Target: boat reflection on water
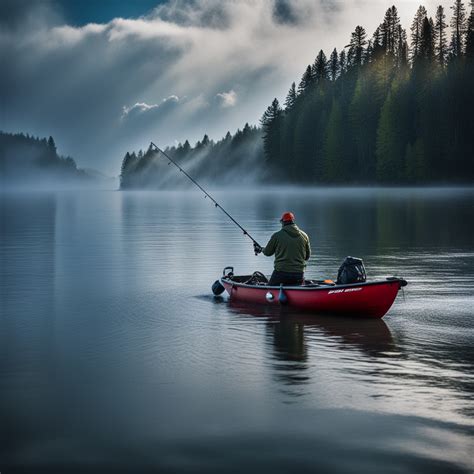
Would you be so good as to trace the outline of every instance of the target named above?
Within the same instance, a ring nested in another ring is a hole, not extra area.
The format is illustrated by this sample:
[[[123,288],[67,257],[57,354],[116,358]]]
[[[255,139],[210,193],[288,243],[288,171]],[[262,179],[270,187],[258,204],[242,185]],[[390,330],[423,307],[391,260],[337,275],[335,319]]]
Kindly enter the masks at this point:
[[[278,357],[286,360],[305,361],[307,357],[307,351],[305,339],[307,334],[316,332],[328,336],[331,340],[344,346],[349,346],[354,349],[358,349],[371,356],[380,356],[396,349],[394,340],[387,324],[381,319],[366,319],[329,315],[313,315],[285,307],[279,306],[268,307],[229,302],[229,306],[232,311],[246,316],[263,317],[267,318],[269,332],[273,334],[274,347]]]
[[[230,311],[243,317],[262,318],[264,322],[267,346],[270,350],[269,359],[273,378],[278,384],[278,391],[284,395],[285,403],[294,404],[301,398],[311,394],[314,389],[309,387],[321,376],[321,370],[340,372],[338,360],[344,359],[350,364],[351,370],[367,370],[366,366],[360,362],[365,359],[384,358],[397,350],[389,328],[382,319],[366,319],[317,315],[299,312],[287,307],[278,306],[268,307],[228,302]]]

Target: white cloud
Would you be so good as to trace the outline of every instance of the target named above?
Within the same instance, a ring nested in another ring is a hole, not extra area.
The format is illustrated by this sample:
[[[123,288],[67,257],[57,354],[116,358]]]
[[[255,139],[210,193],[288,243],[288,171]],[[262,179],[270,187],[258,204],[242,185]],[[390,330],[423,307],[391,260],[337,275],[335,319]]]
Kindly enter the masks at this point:
[[[175,104],[179,102],[179,97],[175,95],[171,95],[163,100],[160,104],[148,104],[144,102],[138,102],[133,105],[129,107],[123,105],[122,112],[122,120],[131,116],[138,115],[148,112],[157,110],[163,108],[167,105],[171,104]]]
[[[107,25],[91,23],[80,27],[73,27],[66,25],[52,28],[50,32],[49,36],[53,44],[57,46],[63,45],[64,46],[72,46],[77,44],[89,35],[99,35],[106,31]]]
[[[216,96],[220,103],[221,107],[226,108],[235,106],[237,102],[237,95],[235,91],[231,90],[227,92],[223,92],[216,94]]]

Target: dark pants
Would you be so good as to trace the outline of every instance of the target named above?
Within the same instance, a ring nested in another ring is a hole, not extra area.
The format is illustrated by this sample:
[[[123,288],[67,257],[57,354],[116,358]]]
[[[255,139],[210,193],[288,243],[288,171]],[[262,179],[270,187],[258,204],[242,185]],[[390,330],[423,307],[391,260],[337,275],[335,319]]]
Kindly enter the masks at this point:
[[[275,270],[272,274],[270,280],[268,284],[270,286],[278,286],[282,284],[286,286],[294,286],[303,284],[304,277],[304,273],[284,272]]]

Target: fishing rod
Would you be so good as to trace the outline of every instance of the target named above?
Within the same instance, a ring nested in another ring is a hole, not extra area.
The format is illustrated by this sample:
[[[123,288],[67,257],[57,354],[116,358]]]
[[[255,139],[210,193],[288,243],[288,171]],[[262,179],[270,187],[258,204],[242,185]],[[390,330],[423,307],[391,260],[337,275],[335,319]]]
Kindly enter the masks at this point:
[[[260,246],[256,240],[222,207],[205,189],[191,176],[175,161],[166,153],[162,150],[155,144],[152,142],[149,143],[153,146],[157,151],[161,153],[167,158],[169,162],[168,164],[172,163],[176,167],[195,185],[214,203],[215,207],[219,208],[231,221],[241,229],[244,235],[251,239],[253,243],[260,247]]]

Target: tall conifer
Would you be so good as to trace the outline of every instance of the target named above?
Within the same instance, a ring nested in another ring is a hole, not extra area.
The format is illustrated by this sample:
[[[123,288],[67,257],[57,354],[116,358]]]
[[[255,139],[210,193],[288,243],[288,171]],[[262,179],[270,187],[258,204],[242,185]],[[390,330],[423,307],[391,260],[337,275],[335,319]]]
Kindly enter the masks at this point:
[[[447,25],[445,21],[446,17],[443,6],[439,5],[437,9],[435,19],[435,34],[436,44],[435,48],[436,54],[436,58],[438,62],[441,66],[445,66],[447,55],[447,44],[446,31]]]
[[[467,23],[466,40],[465,54],[468,59],[474,60],[474,0],[471,0],[471,10],[469,18]]]
[[[413,62],[419,55],[421,39],[422,29],[424,20],[427,16],[427,12],[425,6],[420,6],[417,11],[413,20],[411,28],[411,50],[412,54],[411,58]]]
[[[315,82],[318,83],[328,78],[328,63],[327,58],[322,49],[318,54],[312,67],[312,77]]]
[[[451,21],[452,34],[451,43],[451,53],[450,51],[452,57],[458,57],[462,55],[463,51],[464,37],[466,29],[466,13],[464,3],[460,0],[455,0],[453,5],[450,7],[453,11],[453,15]]]
[[[366,35],[365,29],[361,26],[357,26],[354,31],[351,35],[351,39],[349,44],[348,61],[350,66],[360,67],[362,64],[364,56],[364,49],[367,44]]]
[[[407,34],[405,28],[404,30],[400,24],[398,27],[399,32],[397,36],[398,40],[397,53],[397,66],[400,68],[404,68],[408,66],[409,48],[407,40]]]
[[[278,161],[280,157],[281,115],[282,117],[282,110],[276,97],[265,111],[260,121],[262,127],[265,156],[270,159]]]
[[[286,97],[284,105],[285,105],[285,110],[291,110],[295,104],[296,102],[297,96],[295,82],[293,82],[290,88]]]
[[[399,28],[400,24],[397,8],[393,6],[386,11],[385,15],[384,20],[380,28],[382,37],[382,46],[386,53],[396,56],[399,43],[399,39],[398,37],[400,32]]]
[[[331,54],[329,62],[329,70],[330,78],[333,82],[337,79],[339,72],[339,63],[337,50],[335,47],[333,51]]]
[[[311,86],[313,81],[313,77],[311,65],[308,65],[303,75],[298,87],[298,93],[299,95],[304,93],[309,90],[310,86]]]
[[[347,68],[347,56],[345,50],[342,50],[339,55],[339,70],[341,75],[342,75],[346,72]]]
[[[434,50],[435,49],[433,33],[433,22],[426,17],[425,17],[423,22],[422,31],[420,39],[420,45],[419,58],[421,58],[429,63],[433,61],[435,55]]]

